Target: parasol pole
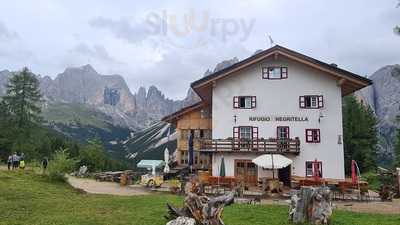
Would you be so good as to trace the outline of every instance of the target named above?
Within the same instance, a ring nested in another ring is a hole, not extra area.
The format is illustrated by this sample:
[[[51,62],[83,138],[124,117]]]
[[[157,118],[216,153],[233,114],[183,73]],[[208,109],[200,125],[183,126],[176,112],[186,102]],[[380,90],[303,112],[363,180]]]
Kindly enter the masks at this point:
[[[273,179],[275,179],[274,165],[273,155],[271,152],[272,169],[273,175]]]

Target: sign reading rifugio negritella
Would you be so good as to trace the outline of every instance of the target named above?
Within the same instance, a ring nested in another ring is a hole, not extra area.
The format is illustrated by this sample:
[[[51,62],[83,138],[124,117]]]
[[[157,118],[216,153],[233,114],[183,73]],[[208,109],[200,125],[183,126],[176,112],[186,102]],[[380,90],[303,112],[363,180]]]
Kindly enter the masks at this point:
[[[309,117],[290,116],[251,116],[250,118],[249,116],[249,121],[261,121],[265,122],[274,121],[278,121],[301,122],[305,122],[309,121],[308,118]]]

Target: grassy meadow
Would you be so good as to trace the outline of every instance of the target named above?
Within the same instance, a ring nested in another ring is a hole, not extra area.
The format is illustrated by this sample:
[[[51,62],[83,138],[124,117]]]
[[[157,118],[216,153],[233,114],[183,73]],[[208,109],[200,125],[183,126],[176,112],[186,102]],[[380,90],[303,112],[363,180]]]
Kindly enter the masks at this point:
[[[163,225],[167,222],[163,217],[166,213],[165,203],[170,202],[178,206],[182,203],[182,198],[171,195],[157,194],[139,197],[126,197],[102,195],[82,194],[65,184],[50,182],[46,178],[28,171],[20,172],[0,171],[0,225],[11,225],[65,225],[112,225]],[[290,224],[287,220],[287,207],[283,206],[247,205],[233,205],[226,208],[224,212],[224,220],[227,225],[275,225]],[[400,216],[362,214],[340,211],[335,211],[332,224],[337,225],[349,224],[354,225],[400,225]]]

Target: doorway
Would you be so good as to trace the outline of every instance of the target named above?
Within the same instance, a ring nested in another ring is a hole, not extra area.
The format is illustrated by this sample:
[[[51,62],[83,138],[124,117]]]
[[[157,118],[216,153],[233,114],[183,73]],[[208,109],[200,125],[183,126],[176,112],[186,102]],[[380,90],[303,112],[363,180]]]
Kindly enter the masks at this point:
[[[257,166],[250,160],[235,160],[235,176],[238,182],[242,182],[247,185],[256,186],[258,181],[258,175]]]
[[[278,173],[279,181],[283,183],[285,186],[290,187],[291,187],[291,167],[290,165],[286,167],[278,170]]]

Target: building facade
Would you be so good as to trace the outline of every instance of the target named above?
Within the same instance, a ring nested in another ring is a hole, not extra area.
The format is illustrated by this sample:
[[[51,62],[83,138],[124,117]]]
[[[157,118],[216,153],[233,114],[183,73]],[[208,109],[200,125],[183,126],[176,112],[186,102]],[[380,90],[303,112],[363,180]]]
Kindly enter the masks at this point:
[[[293,164],[286,168],[275,171],[282,181],[288,182],[291,176],[297,176],[304,177],[313,176],[315,171],[319,171],[318,175],[325,178],[344,179],[344,163],[342,113],[342,97],[371,84],[370,80],[339,68],[335,65],[322,62],[280,46],[275,46],[224,69],[192,83],[192,87],[202,100],[193,111],[188,112],[180,111],[178,116],[171,115],[166,117],[164,121],[177,123],[179,129],[182,119],[187,123],[197,123],[193,121],[189,122],[183,118],[187,115],[203,111],[208,111],[207,123],[208,135],[201,135],[198,145],[194,148],[197,153],[208,156],[213,176],[218,176],[223,157],[226,170],[226,176],[239,177],[247,183],[254,184],[261,178],[271,176],[271,171],[260,168],[253,164],[251,160],[262,154],[281,154],[293,160]],[[178,140],[178,151],[185,152],[180,144],[185,142]],[[196,128],[200,126],[184,126]],[[181,153],[182,158],[187,156]]]

